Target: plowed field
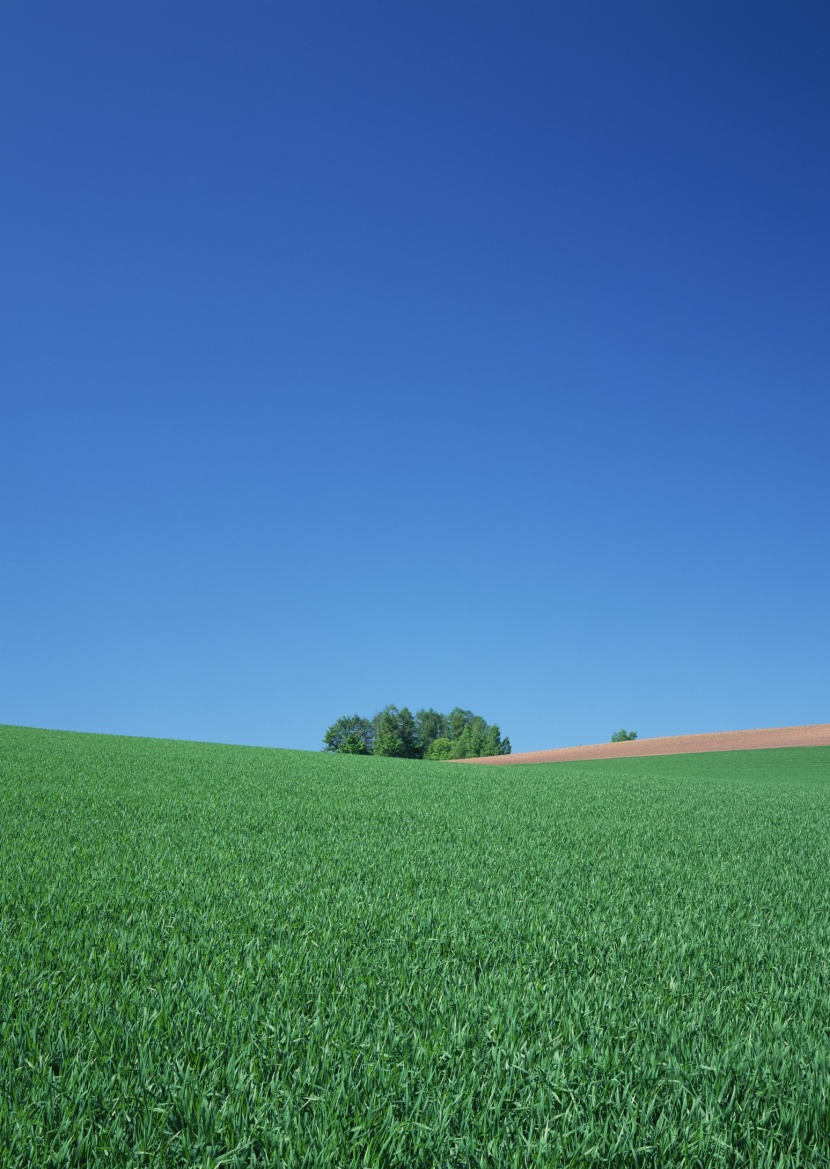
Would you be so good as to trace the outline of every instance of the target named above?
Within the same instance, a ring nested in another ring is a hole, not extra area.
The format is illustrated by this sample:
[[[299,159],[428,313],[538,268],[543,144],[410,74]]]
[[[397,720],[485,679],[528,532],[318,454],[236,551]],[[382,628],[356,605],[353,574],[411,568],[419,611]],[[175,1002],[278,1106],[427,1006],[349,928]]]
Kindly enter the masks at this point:
[[[812,725],[749,730],[654,738],[615,743],[604,743],[457,761],[480,764],[509,764],[611,759],[629,757],[809,746],[830,746],[830,723]]]

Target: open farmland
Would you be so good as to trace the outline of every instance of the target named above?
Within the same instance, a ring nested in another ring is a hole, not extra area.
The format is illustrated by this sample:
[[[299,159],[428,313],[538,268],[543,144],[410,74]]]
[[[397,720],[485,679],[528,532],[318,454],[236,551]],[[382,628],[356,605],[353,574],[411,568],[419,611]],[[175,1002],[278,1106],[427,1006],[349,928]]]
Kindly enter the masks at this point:
[[[0,728],[0,1163],[5,1167],[77,1165],[496,1166],[825,1166],[830,1164],[830,748],[819,747],[491,768]]]
[[[546,762],[551,763],[601,759],[605,760],[636,757],[781,748],[785,747],[830,746],[830,723],[807,725],[641,739],[568,747],[506,755],[494,755],[454,761],[459,762],[494,765],[511,765]]]

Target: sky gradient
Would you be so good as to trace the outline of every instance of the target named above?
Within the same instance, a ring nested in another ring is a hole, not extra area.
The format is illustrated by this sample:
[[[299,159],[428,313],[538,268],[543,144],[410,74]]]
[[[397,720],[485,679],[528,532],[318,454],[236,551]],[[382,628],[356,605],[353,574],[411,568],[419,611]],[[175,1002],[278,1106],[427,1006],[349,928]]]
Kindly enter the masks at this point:
[[[337,716],[397,705],[471,708],[499,724],[517,751],[602,741],[621,725],[647,736],[830,721],[830,213],[830,9],[822,3],[244,3],[12,3],[0,12],[2,415],[0,434],[0,723],[314,749]]]

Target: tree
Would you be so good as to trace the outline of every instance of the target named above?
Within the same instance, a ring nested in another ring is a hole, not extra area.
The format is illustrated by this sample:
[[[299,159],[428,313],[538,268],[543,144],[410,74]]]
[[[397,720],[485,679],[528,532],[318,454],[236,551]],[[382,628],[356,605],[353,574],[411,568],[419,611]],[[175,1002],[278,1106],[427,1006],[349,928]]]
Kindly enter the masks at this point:
[[[621,730],[612,734],[611,739],[611,743],[619,742],[632,741],[637,739],[637,731],[628,732],[624,729]]]
[[[398,729],[398,709],[393,705],[389,705],[375,715],[373,720],[374,738],[373,754],[391,757],[400,757],[402,753],[402,744]]]
[[[400,709],[390,704],[377,714],[374,720],[374,743],[373,754],[387,756],[405,758],[418,758],[421,754],[418,744],[416,722],[410,710],[406,707]]]
[[[398,732],[401,743],[403,758],[422,758],[422,751],[418,740],[417,725],[416,720],[407,706],[398,711]]]
[[[389,731],[381,731],[375,734],[373,753],[374,755],[387,757],[401,757],[401,745],[399,740],[393,732]]]
[[[367,755],[372,753],[374,733],[372,722],[358,715],[340,717],[324,734],[324,750],[342,753]]]
[[[469,726],[465,726],[458,737],[451,740],[452,752],[450,759],[465,759],[473,756],[473,751]]]
[[[415,717],[417,742],[422,758],[431,757],[429,753],[432,743],[439,738],[447,739],[449,732],[449,723],[446,715],[429,708],[417,711]]]
[[[502,740],[500,734],[500,729],[497,724],[492,724],[488,730],[487,737],[484,744],[483,755],[487,756],[506,755],[511,753],[511,746],[508,738]]]
[[[448,717],[449,729],[449,733],[448,737],[454,740],[460,739],[465,728],[470,725],[475,717],[472,712],[456,707],[450,713]]]

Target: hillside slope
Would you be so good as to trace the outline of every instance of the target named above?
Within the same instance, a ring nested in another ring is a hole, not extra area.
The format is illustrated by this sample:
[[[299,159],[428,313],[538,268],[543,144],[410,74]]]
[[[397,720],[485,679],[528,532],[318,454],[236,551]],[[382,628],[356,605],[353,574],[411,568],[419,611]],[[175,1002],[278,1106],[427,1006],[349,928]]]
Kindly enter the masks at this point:
[[[478,764],[511,764],[592,760],[679,754],[812,746],[830,746],[830,723],[812,725],[664,737],[613,743],[609,742],[597,744],[455,761]]]
[[[564,1166],[826,1169],[830,1163],[827,1086],[830,1081],[830,748],[704,754],[487,770],[425,762],[0,727],[0,1167],[65,1166],[346,1169],[374,1166]]]

